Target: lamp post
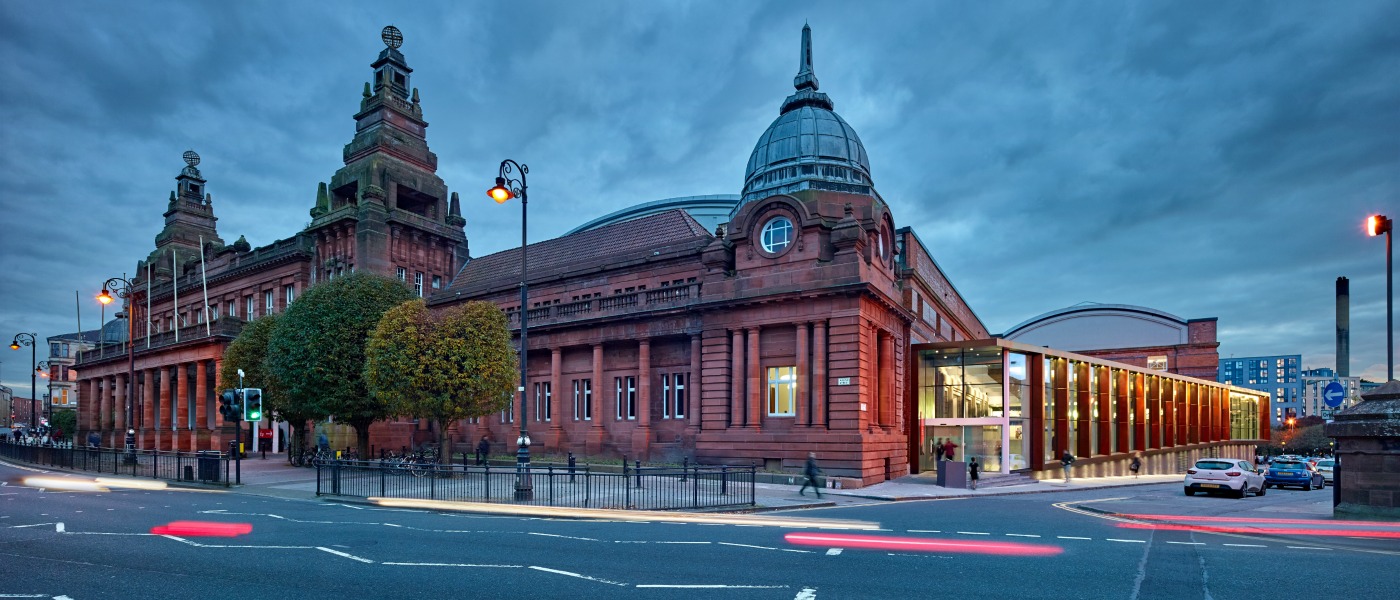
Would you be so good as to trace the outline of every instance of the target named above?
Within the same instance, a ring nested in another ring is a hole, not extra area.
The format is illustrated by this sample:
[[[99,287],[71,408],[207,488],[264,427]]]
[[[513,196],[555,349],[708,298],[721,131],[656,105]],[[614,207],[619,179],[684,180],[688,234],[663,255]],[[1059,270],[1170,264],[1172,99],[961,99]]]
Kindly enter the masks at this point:
[[[1395,380],[1394,371],[1393,310],[1393,285],[1392,246],[1393,220],[1383,215],[1370,215],[1365,222],[1368,235],[1374,237],[1385,233],[1386,239],[1386,264],[1387,274],[1386,278],[1387,292],[1386,312],[1387,328],[1387,360],[1388,370],[1387,381]]]
[[[528,414],[527,392],[528,376],[527,364],[528,354],[528,325],[527,244],[527,223],[528,187],[526,183],[528,166],[506,158],[500,164],[498,176],[495,180],[495,186],[487,191],[487,195],[500,204],[516,197],[520,198],[522,209],[522,225],[520,299],[520,347],[519,351],[520,383],[518,388],[520,401],[520,434],[517,440],[517,477],[515,499],[520,500],[532,500],[533,492],[529,471],[529,453],[530,439],[527,432]],[[513,178],[511,174],[518,171],[519,179]]]
[[[51,369],[50,361],[39,361],[34,369],[39,376],[48,380],[47,384],[48,390],[48,399],[45,412],[46,417],[52,425],[53,413],[53,381],[51,376],[48,371]]]
[[[125,413],[125,424],[132,430],[135,424],[133,408],[134,402],[134,389],[136,385],[134,377],[134,321],[133,314],[134,308],[129,298],[134,288],[131,282],[123,277],[112,277],[105,281],[100,292],[96,297],[99,302],[106,305],[114,301],[113,294],[128,301],[125,310],[128,326],[128,337],[126,341],[127,350],[128,366]],[[129,437],[135,433],[130,430]],[[130,450],[134,450],[134,441]]]
[[[36,405],[37,391],[36,375],[37,363],[37,333],[21,333],[16,334],[10,346],[11,350],[18,350],[23,346],[31,346],[31,413],[29,427],[31,431],[36,431],[38,426]]]

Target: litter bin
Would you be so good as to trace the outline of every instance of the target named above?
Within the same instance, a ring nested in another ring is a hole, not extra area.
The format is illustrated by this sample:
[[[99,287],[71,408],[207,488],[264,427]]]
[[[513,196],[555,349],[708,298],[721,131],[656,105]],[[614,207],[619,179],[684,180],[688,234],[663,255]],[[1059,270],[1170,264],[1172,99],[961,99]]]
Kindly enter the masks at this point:
[[[197,452],[199,480],[204,481],[216,482],[220,481],[221,473],[220,466],[222,455],[219,451],[206,450]]]
[[[943,487],[964,489],[968,487],[968,478],[967,463],[963,461],[939,461],[938,466],[936,484]]]

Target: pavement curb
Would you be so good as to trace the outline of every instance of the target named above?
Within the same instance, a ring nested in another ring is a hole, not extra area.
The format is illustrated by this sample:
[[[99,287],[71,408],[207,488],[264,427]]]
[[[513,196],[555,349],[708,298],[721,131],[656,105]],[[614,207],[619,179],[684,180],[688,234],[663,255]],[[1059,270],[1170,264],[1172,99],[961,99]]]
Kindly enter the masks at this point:
[[[958,498],[969,498],[1014,495],[1069,492],[1163,484],[1174,482],[1166,481],[1145,481],[1141,482],[1131,482],[1096,485],[1092,487],[1046,487],[1030,490],[1016,490],[982,493],[969,491],[943,495],[925,496],[885,496],[829,492],[830,495],[896,502],[903,501],[930,500]]]

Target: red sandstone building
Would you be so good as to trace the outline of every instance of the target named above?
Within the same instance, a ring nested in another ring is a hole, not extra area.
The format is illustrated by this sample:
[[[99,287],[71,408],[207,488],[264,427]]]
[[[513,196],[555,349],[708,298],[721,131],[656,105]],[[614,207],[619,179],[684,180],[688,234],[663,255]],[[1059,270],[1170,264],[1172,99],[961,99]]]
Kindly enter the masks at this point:
[[[223,447],[232,434],[215,411],[216,390],[238,385],[217,380],[224,350],[249,319],[283,310],[309,285],[360,269],[398,277],[423,297],[444,286],[468,258],[467,246],[456,195],[436,176],[437,158],[427,147],[423,114],[416,88],[410,88],[410,69],[396,45],[383,50],[373,64],[375,82],[365,84],[352,141],[344,147],[344,166],[319,187],[310,223],[302,232],[254,250],[242,237],[227,245],[217,231],[213,200],[195,154],[190,151],[165,210],[165,227],[156,237],[154,250],[136,265],[125,306],[133,316],[134,375],[129,382],[126,345],[117,343],[79,354],[80,430],[101,432],[105,443],[117,445],[127,427],[137,430],[139,448],[190,450]],[[131,423],[126,418],[127,387],[134,390]]]

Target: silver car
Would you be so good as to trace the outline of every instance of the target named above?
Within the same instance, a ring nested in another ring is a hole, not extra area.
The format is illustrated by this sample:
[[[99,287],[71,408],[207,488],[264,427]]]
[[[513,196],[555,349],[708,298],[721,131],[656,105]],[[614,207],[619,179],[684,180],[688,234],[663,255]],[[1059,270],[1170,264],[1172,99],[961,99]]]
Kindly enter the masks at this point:
[[[1328,459],[1324,458],[1317,461],[1316,466],[1317,471],[1323,476],[1324,484],[1334,484],[1334,477],[1335,459]]]
[[[1205,458],[1197,461],[1193,467],[1188,469],[1184,481],[1184,494],[1191,497],[1198,492],[1215,492],[1227,494],[1237,498],[1243,498],[1251,492],[1258,496],[1266,495],[1265,478],[1248,462],[1227,458]]]

